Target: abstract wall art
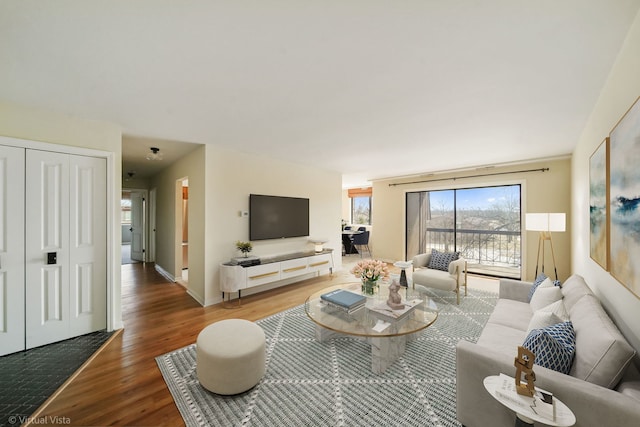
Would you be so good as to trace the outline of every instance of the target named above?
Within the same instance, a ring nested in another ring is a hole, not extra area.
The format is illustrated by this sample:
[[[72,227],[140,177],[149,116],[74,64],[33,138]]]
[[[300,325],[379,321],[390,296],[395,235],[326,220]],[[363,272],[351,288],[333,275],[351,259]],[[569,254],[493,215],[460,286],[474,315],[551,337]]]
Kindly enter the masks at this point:
[[[608,152],[609,138],[606,138],[598,147],[590,158],[589,171],[590,183],[589,199],[590,209],[590,257],[606,270],[608,268],[607,257],[607,248],[608,238],[607,225],[608,175],[608,167],[607,156]]]
[[[640,297],[640,228],[640,102],[636,101],[610,133],[610,195],[609,199],[610,263],[609,267],[612,275],[635,295]]]

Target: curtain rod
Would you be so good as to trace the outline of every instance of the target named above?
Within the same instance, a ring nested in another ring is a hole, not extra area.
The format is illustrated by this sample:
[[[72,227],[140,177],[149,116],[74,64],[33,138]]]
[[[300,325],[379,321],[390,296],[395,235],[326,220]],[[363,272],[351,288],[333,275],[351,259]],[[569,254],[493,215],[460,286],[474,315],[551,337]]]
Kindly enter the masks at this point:
[[[487,173],[485,174],[471,175],[459,177],[445,178],[426,180],[415,181],[399,183],[393,183],[389,184],[390,187],[395,186],[434,182],[443,181],[463,179],[492,176],[521,173],[538,172],[545,172],[550,170],[548,167],[546,168],[533,169],[505,172]]]

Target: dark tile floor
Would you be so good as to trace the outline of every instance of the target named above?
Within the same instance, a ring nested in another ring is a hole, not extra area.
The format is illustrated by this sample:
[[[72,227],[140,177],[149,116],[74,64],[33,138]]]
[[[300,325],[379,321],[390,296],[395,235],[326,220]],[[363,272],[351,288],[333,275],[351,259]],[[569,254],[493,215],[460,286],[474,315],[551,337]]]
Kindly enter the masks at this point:
[[[99,331],[94,333],[33,349],[0,357],[0,426],[20,425],[30,415],[72,375],[112,334],[111,332]]]

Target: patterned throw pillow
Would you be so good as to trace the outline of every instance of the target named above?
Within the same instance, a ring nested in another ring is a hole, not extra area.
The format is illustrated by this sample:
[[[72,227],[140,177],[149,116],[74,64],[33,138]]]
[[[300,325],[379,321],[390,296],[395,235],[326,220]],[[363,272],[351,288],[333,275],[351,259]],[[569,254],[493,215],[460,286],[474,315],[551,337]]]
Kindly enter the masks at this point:
[[[459,259],[460,252],[450,252],[446,253],[444,252],[440,252],[436,249],[432,249],[431,257],[429,263],[427,267],[431,269],[441,270],[444,271],[448,271],[449,264],[453,261]]]
[[[569,375],[574,358],[576,345],[576,335],[572,323],[569,321],[549,326],[545,328],[532,330],[525,339],[523,346],[533,352],[535,356],[535,364],[550,369]]]
[[[541,272],[534,281],[532,286],[529,292],[528,298],[528,302],[530,302],[533,295],[535,291],[538,287],[544,280],[548,278],[544,272]]]

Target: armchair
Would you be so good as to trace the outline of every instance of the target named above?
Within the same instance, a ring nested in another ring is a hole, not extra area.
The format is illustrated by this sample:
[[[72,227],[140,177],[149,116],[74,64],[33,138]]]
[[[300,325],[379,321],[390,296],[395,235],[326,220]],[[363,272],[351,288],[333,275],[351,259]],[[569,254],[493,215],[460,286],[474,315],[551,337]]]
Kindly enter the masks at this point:
[[[446,254],[433,250],[432,253],[419,254],[413,257],[413,284],[444,290],[453,291],[456,295],[458,305],[460,302],[460,288],[464,285],[464,295],[467,296],[467,261],[462,258],[458,258],[448,263],[446,269],[429,268],[429,265],[442,264],[438,262],[432,262],[432,256],[439,258],[438,261],[446,260],[452,254]]]

